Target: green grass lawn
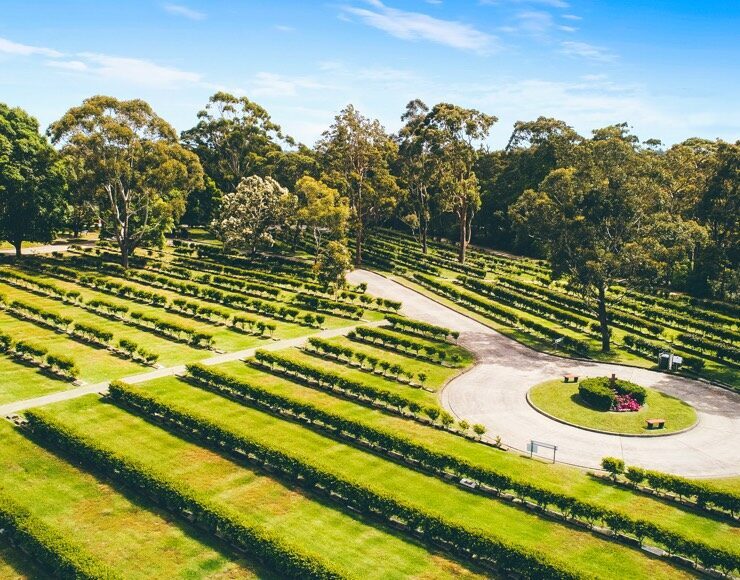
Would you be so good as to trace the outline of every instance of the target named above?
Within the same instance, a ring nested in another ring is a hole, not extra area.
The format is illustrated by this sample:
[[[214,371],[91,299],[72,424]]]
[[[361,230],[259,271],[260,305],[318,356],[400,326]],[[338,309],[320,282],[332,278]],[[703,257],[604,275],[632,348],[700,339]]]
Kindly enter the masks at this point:
[[[59,391],[74,388],[74,383],[58,379],[44,373],[39,368],[16,361],[5,355],[0,355],[0,405],[14,401],[42,396]],[[6,322],[0,313],[0,323]]]
[[[506,452],[462,438],[453,434],[350,401],[255,369],[238,361],[217,366],[222,370],[277,394],[308,403],[351,420],[400,435],[478,465],[499,470],[520,480],[542,486],[555,492],[568,493],[588,500],[596,504],[653,521],[692,538],[727,548],[740,542],[740,528],[733,526],[652,496],[634,492],[589,475],[585,471],[562,464],[546,464],[512,452]],[[740,486],[740,477],[733,480],[717,480],[717,487],[730,487],[737,490]]]
[[[373,374],[333,361],[306,353],[297,348],[281,350],[280,354],[285,356],[294,361],[337,374],[341,377],[373,386],[383,390],[399,394],[409,400],[424,406],[433,405],[438,405],[437,395],[419,388],[415,388],[402,382],[388,380],[379,375]]]
[[[385,578],[463,578],[477,576],[467,568],[443,555],[430,553],[423,547],[392,531],[362,521],[359,515],[349,515],[332,505],[308,496],[300,489],[284,485],[260,471],[236,463],[208,450],[170,434],[166,431],[112,405],[102,403],[93,395],[47,407],[57,419],[73,429],[94,438],[98,444],[116,453],[137,459],[172,480],[184,483],[222,505],[234,519],[264,526],[289,544],[298,546],[360,577]]]
[[[196,531],[171,522],[169,516],[150,506],[134,501],[87,473],[76,468],[28,440],[3,421],[0,425],[0,488],[38,518],[128,578],[255,578],[258,574],[247,563],[233,558],[213,546]],[[9,552],[6,566],[14,566]],[[0,563],[0,578],[14,577],[4,574]]]
[[[114,378],[145,372],[150,368],[116,356],[106,349],[96,347],[71,339],[68,335],[16,318],[5,312],[0,312],[0,325],[5,333],[19,340],[24,340],[44,346],[51,352],[65,354],[73,358],[80,369],[80,379],[92,383]],[[11,376],[0,375],[0,385],[10,385]],[[34,384],[30,384],[20,390],[35,390]],[[59,383],[58,388],[66,388],[64,381],[55,381]]]
[[[457,367],[453,368],[419,359],[411,355],[406,355],[393,350],[383,348],[378,345],[374,346],[358,341],[353,341],[345,337],[336,337],[328,340],[328,342],[341,346],[350,348],[355,351],[363,353],[368,356],[373,356],[381,360],[385,360],[393,364],[398,364],[405,370],[415,374],[414,382],[418,382],[418,374],[423,372],[428,376],[423,386],[429,389],[438,390],[450,380],[461,373],[464,369]],[[364,376],[373,376],[366,372]]]
[[[683,574],[666,563],[648,558],[637,550],[602,540],[589,533],[573,529],[518,509],[510,504],[469,492],[437,478],[423,474],[371,453],[324,436],[298,424],[274,417],[261,411],[246,407],[171,377],[150,382],[138,387],[169,405],[196,413],[237,433],[243,433],[265,445],[290,454],[337,475],[354,481],[418,507],[428,510],[452,523],[478,529],[494,537],[504,538],[526,548],[542,550],[556,560],[574,566],[588,574],[601,575],[614,574],[620,577],[675,577]]]
[[[577,383],[564,383],[562,379],[556,379],[533,386],[529,392],[529,398],[533,405],[544,412],[572,424],[607,432],[656,436],[685,429],[695,424],[697,420],[696,412],[689,404],[653,389],[646,388],[647,394],[645,403],[639,411],[631,412],[619,412],[599,411],[587,405],[579,396]],[[646,420],[652,418],[666,419],[665,429],[655,430],[647,430]]]

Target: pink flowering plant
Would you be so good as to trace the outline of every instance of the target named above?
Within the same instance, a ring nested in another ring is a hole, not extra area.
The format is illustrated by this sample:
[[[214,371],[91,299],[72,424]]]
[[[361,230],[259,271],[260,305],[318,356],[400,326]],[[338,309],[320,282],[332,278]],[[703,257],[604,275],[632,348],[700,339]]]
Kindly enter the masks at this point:
[[[635,398],[628,394],[621,395],[616,393],[614,402],[611,409],[612,411],[623,412],[632,412],[639,411],[641,407]]]

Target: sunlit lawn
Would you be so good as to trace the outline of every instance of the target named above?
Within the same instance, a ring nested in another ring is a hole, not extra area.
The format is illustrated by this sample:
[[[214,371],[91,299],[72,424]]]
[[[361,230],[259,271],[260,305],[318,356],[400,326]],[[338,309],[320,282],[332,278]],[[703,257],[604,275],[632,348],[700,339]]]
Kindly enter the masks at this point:
[[[577,469],[561,464],[546,464],[523,457],[515,452],[507,452],[467,440],[456,435],[340,398],[255,369],[239,361],[221,364],[217,368],[274,393],[313,405],[351,420],[423,443],[442,453],[448,453],[479,465],[501,471],[521,480],[541,486],[556,492],[564,492],[610,508],[621,510],[628,514],[648,519],[699,540],[716,542],[720,546],[729,547],[740,541],[740,528],[708,517],[702,517],[691,510],[679,509],[675,504],[617,487]],[[726,480],[717,480],[715,485],[737,490],[740,485],[740,478]]]
[[[587,532],[577,531],[518,509],[509,504],[472,493],[432,476],[423,474],[371,453],[321,435],[301,425],[283,420],[186,384],[174,377],[150,382],[139,387],[163,402],[199,414],[237,433],[243,433],[267,446],[290,454],[341,477],[347,478],[447,519],[453,523],[479,529],[489,534],[531,549],[537,548],[557,560],[574,565],[588,573],[603,575],[607,570],[621,577],[636,577],[646,575],[653,577],[674,577],[680,574],[666,563],[651,560],[637,551],[599,539]]]
[[[144,506],[130,499],[87,473],[76,468],[28,440],[14,430],[9,423],[0,422],[0,489],[69,540],[80,545],[91,554],[116,569],[127,578],[186,578],[213,577],[244,578],[255,577],[254,572],[243,562],[239,563],[200,538],[200,533],[190,528],[186,530],[170,521],[170,517],[149,505]],[[13,578],[4,573],[0,563],[0,578]]]
[[[438,554],[431,554],[424,548],[388,530],[375,527],[341,511],[334,506],[306,496],[301,490],[292,488],[243,465],[235,463],[215,453],[188,442],[113,406],[99,402],[93,397],[86,397],[48,407],[60,421],[92,437],[101,445],[116,452],[136,459],[174,480],[185,483],[223,506],[234,519],[264,526],[291,545],[295,545],[361,577],[405,578],[412,577],[458,578],[471,575],[466,569]]]

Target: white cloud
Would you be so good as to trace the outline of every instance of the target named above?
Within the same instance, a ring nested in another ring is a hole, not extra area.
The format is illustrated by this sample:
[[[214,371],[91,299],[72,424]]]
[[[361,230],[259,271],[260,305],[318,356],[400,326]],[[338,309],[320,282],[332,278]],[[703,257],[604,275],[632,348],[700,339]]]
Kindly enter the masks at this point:
[[[88,70],[87,66],[84,62],[77,60],[54,60],[50,61],[46,61],[46,66],[65,70],[74,71],[80,72]]]
[[[58,58],[64,55],[60,52],[49,48],[39,47],[17,43],[4,38],[0,38],[0,53],[23,56],[41,55],[53,58]]]
[[[201,74],[181,70],[174,68],[162,66],[147,60],[135,58],[119,57],[96,53],[79,53],[78,56],[87,62],[89,74],[133,84],[163,87],[169,87],[183,83],[197,83],[201,81]]]
[[[616,55],[604,48],[583,42],[575,41],[565,41],[561,43],[561,52],[567,56],[578,57],[601,62],[612,62],[616,59]]]
[[[535,36],[543,36],[553,26],[553,19],[551,14],[543,11],[530,10],[528,11],[519,12],[516,16],[518,23],[517,30]]]
[[[296,29],[294,27],[285,25],[277,25],[274,27],[277,31],[284,32],[292,32]]]
[[[574,27],[570,26],[561,25],[557,27],[559,30],[570,33],[576,32],[578,29]]]
[[[407,40],[425,40],[463,50],[467,50],[483,53],[490,51],[495,43],[494,37],[462,22],[440,19],[422,13],[400,10],[386,6],[379,0],[368,0],[373,9],[351,6],[344,6],[343,11],[344,16],[350,14],[359,18],[368,25],[386,32],[395,37]]]
[[[184,17],[191,20],[201,20],[205,19],[206,15],[205,13],[189,8],[183,5],[168,3],[163,6],[164,10],[169,13],[175,15]]]
[[[582,17],[579,16],[574,14],[564,14],[563,13],[562,18],[570,20],[576,20],[574,21],[581,20],[582,20]]]

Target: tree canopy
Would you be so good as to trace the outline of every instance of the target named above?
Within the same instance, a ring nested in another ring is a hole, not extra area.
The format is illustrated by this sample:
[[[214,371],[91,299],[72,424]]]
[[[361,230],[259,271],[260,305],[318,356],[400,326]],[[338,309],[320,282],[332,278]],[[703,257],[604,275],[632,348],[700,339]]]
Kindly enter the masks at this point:
[[[85,177],[95,183],[104,229],[114,237],[119,247],[124,267],[128,266],[129,254],[143,242],[162,243],[164,235],[184,213],[187,196],[190,191],[203,185],[203,173],[198,156],[182,146],[173,128],[155,113],[147,103],[141,100],[122,101],[106,96],[96,96],[85,100],[82,105],[72,108],[48,129],[54,143],[61,145],[63,156],[72,158]]]
[[[0,102],[0,240],[8,241],[15,247],[17,256],[21,255],[22,244],[27,241],[50,242],[63,222],[67,210],[63,169],[53,148],[39,132],[38,121],[19,108],[12,108]]]

